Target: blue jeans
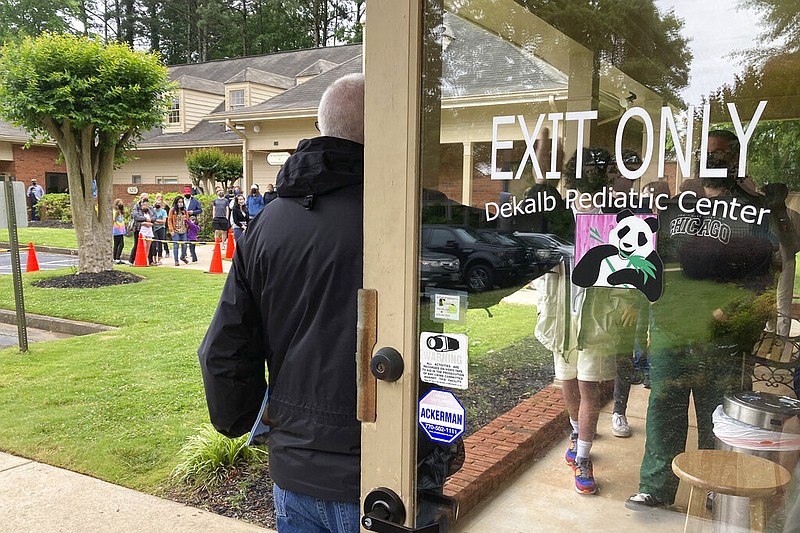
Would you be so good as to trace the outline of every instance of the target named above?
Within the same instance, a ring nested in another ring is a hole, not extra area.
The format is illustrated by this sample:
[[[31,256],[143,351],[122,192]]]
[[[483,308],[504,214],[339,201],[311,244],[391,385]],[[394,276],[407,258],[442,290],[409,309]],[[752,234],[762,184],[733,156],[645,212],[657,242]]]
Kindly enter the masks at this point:
[[[173,252],[174,260],[176,263],[179,261],[178,248],[178,242],[182,242],[181,247],[181,253],[180,258],[185,258],[187,253],[187,245],[188,237],[186,233],[181,234],[175,233],[172,235],[173,245]]]
[[[279,533],[360,533],[360,508],[358,503],[329,501],[281,489],[278,485],[274,483],[273,490],[277,528]]]

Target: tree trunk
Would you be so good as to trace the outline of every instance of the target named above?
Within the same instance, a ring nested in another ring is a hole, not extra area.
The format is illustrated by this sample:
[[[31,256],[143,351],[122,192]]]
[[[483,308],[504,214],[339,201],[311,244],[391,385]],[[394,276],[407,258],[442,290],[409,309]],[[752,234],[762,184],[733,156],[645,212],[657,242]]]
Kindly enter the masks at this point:
[[[77,136],[66,128],[62,128],[58,144],[62,152],[67,169],[72,217],[78,245],[79,273],[95,273],[111,270],[113,257],[112,216],[112,181],[114,148],[97,152],[92,150],[94,136],[91,131]],[[93,175],[96,182],[97,199],[94,198]],[[81,145],[84,139],[90,142],[83,144],[85,150]]]

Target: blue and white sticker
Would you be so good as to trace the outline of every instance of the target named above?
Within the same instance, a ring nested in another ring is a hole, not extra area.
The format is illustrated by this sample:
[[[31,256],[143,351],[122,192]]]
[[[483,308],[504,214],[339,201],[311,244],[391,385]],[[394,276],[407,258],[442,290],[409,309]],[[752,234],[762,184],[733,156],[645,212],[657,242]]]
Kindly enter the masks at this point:
[[[418,422],[425,433],[432,441],[450,444],[463,434],[465,429],[465,409],[452,392],[438,389],[432,389],[419,400],[418,415]]]

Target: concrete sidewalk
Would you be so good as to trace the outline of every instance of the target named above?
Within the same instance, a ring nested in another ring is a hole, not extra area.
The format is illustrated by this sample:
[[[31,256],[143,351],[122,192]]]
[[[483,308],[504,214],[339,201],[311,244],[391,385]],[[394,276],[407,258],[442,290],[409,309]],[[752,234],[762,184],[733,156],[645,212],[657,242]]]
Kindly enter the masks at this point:
[[[162,265],[157,267],[146,267],[149,268],[164,268],[187,269],[209,271],[215,246],[214,244],[198,244],[195,246],[198,261],[193,263],[187,245],[187,256],[190,262],[186,265],[183,261],[179,261],[180,265],[175,267],[173,253],[173,246],[171,242],[169,245],[170,255],[162,258]],[[227,273],[230,267],[231,261],[225,260],[226,254],[226,250],[221,247],[222,266],[223,272]],[[130,253],[130,249],[123,251],[122,258],[126,259]],[[179,245],[178,251],[180,257],[181,248]],[[154,242],[151,246],[155,246]]]
[[[70,532],[154,532],[267,532],[271,530],[115,485],[90,477],[0,452],[0,530],[5,531],[30,532],[37,531]]]

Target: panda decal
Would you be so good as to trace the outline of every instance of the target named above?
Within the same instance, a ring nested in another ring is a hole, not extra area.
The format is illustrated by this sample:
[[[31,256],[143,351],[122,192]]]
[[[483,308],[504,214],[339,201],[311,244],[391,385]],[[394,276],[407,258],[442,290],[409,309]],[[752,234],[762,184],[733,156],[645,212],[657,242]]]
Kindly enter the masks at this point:
[[[663,292],[663,263],[655,249],[655,235],[659,227],[658,218],[654,216],[644,218],[634,215],[630,210],[626,209],[616,215],[615,224],[608,233],[608,242],[604,242],[600,233],[594,226],[588,227],[588,238],[602,244],[591,246],[580,258],[573,271],[572,282],[579,287],[607,287],[639,289],[651,303],[657,301]],[[609,215],[589,215],[587,220],[595,220],[599,217],[609,217]],[[580,221],[576,225],[576,233],[582,234]]]

